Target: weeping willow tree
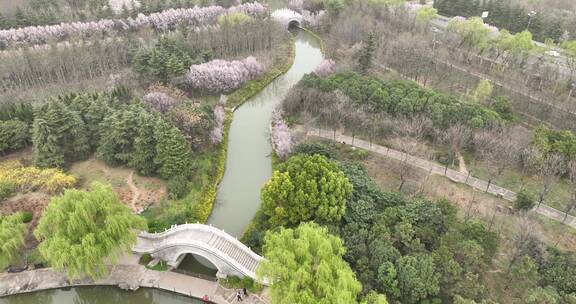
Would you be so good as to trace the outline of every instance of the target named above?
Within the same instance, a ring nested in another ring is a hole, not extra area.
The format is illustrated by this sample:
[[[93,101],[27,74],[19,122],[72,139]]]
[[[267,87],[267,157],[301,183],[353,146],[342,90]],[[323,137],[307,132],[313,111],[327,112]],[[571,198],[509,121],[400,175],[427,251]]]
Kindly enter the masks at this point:
[[[136,241],[136,229],[144,229],[146,225],[144,219],[132,214],[130,209],[122,204],[110,186],[106,186],[98,183],[93,183],[89,192],[72,189],[66,190],[63,195],[53,198],[45,210],[34,233],[36,238],[40,240],[39,251],[52,267],[59,271],[66,271],[69,278],[73,279],[85,277],[96,279],[104,277],[107,273],[107,264],[115,264],[119,255],[126,250],[129,250]]]
[[[296,303],[305,304],[326,303],[341,304],[358,303],[357,298],[361,290],[361,284],[357,281],[354,273],[342,257],[345,251],[342,241],[337,237],[329,234],[326,229],[313,222],[306,222],[294,229],[286,229],[282,228],[278,231],[267,233],[265,237],[264,255],[267,259],[262,261],[257,272],[259,278],[269,280],[271,284],[270,289],[270,298],[272,303],[281,304],[289,304]],[[386,303],[380,300],[368,303]]]
[[[21,247],[24,243],[24,235],[26,231],[26,227],[23,221],[21,212],[10,216],[4,216],[0,215],[0,271],[7,267],[18,252]]]

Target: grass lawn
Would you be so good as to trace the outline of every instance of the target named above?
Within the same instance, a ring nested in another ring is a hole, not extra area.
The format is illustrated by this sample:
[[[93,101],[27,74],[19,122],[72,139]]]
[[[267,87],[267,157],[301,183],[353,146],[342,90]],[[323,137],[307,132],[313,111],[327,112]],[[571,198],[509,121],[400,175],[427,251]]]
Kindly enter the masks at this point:
[[[138,212],[158,203],[167,198],[167,191],[166,182],[156,177],[148,177],[140,176],[132,169],[124,166],[120,167],[113,167],[109,166],[104,162],[93,157],[87,160],[73,163],[68,173],[77,177],[78,181],[78,187],[82,189],[89,189],[91,183],[98,182],[111,185],[121,201],[133,209],[134,212]]]
[[[536,175],[528,175],[523,178],[520,168],[507,168],[502,175],[494,179],[493,178],[493,183],[513,191],[517,192],[524,187],[528,192],[533,194],[536,199],[542,187],[542,183]],[[558,179],[553,185],[551,191],[545,199],[544,201],[546,205],[557,209],[563,212],[566,208],[569,201],[572,189],[572,185],[564,179]],[[468,168],[472,175],[485,180],[489,180],[491,169],[490,171],[491,166],[485,162],[474,162],[470,153],[464,153],[464,157]],[[570,214],[576,216],[576,210],[572,210]]]

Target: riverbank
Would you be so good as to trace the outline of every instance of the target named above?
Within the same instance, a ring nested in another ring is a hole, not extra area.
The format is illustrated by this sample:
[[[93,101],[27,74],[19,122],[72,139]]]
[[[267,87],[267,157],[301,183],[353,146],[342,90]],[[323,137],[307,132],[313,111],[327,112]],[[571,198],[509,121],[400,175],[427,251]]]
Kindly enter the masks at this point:
[[[186,296],[201,299],[206,295],[213,304],[228,304],[234,298],[235,290],[226,289],[217,283],[178,273],[166,271],[164,272],[151,270],[141,265],[117,265],[112,268],[108,277],[99,281],[83,280],[77,280],[69,281],[65,274],[48,269],[41,269],[16,273],[0,273],[0,298],[12,295],[55,289],[90,286],[115,286],[125,290],[136,290],[140,288],[152,288],[167,291]],[[255,304],[266,304],[266,300],[257,295],[252,294],[244,299],[244,303]]]
[[[286,73],[293,65],[295,57],[295,39],[292,35],[290,39],[285,48],[285,49],[272,66],[265,74],[258,78],[250,81],[240,88],[229,95],[227,100],[227,104],[234,111],[245,102],[260,92],[269,84],[277,78]]]

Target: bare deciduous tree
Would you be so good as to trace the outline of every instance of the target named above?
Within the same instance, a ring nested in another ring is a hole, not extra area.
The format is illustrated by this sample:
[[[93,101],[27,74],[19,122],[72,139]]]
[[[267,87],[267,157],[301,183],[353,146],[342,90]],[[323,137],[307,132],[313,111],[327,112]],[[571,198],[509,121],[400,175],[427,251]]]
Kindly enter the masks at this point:
[[[538,194],[538,207],[540,206],[546,197],[550,192],[554,183],[565,171],[565,164],[564,157],[556,153],[552,153],[544,157],[538,168],[538,175],[542,182],[540,190]]]
[[[471,129],[466,126],[461,124],[457,124],[450,127],[438,135],[441,142],[449,145],[450,149],[454,156],[458,157],[461,149],[465,147],[471,139],[472,135]],[[449,164],[447,160],[444,174],[446,174]]]
[[[570,161],[569,161],[566,169],[567,169],[568,176],[570,181],[572,185],[572,191],[569,203],[568,204],[565,211],[565,215],[562,222],[564,223],[566,220],[570,212],[575,208],[576,208],[576,160],[572,160]]]
[[[473,140],[476,156],[484,160],[489,164],[490,174],[486,191],[488,191],[494,179],[502,175],[505,169],[516,163],[519,158],[519,153],[521,148],[520,144],[511,137],[508,132],[493,129],[491,130],[485,130],[474,135]]]

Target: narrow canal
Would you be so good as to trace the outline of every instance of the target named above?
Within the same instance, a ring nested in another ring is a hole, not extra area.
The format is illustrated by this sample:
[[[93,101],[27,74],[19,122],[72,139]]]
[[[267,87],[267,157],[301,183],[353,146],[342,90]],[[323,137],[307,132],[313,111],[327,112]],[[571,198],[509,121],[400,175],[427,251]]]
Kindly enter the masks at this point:
[[[290,88],[298,82],[304,74],[310,73],[323,59],[318,39],[304,31],[299,31],[296,36],[296,51],[294,63],[288,72],[271,83],[267,87],[236,110],[229,133],[228,151],[225,174],[218,190],[216,202],[208,223],[225,230],[229,234],[239,237],[248,225],[260,206],[260,189],[271,176],[272,170],[271,156],[272,150],[269,140],[269,123],[272,111],[283,100]]]
[[[319,42],[316,38],[304,31],[299,31],[295,38],[295,60],[288,72],[275,80],[264,89],[236,110],[230,130],[225,174],[219,187],[216,202],[208,223],[225,230],[229,234],[239,237],[246,228],[260,206],[260,189],[272,174],[271,146],[269,140],[269,123],[272,112],[287,94],[290,88],[298,82],[304,74],[309,73],[322,61],[322,55]],[[84,287],[36,292],[0,298],[0,304],[70,304],[81,303],[92,304],[107,303],[161,304],[202,303],[198,300],[153,289],[140,289],[134,292],[122,291],[116,287]],[[213,275],[212,265],[203,258],[188,256],[179,268],[208,275]]]

